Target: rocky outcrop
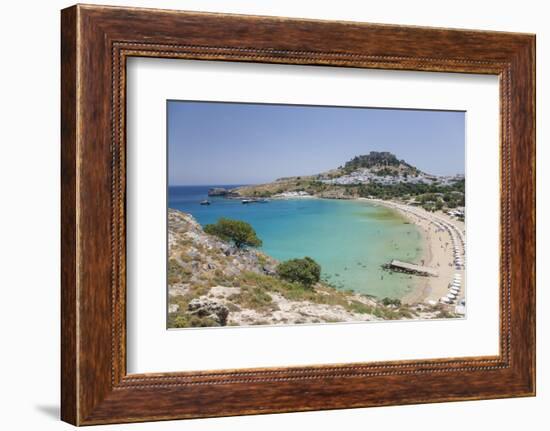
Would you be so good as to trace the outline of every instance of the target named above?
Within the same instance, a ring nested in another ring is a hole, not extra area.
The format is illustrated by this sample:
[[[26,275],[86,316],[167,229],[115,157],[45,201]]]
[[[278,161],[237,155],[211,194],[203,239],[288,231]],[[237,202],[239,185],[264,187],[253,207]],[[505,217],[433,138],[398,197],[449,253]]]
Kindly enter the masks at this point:
[[[214,197],[217,196],[223,196],[225,197],[230,196],[234,196],[236,195],[232,190],[220,187],[213,187],[215,188],[210,188],[208,191],[208,196]]]
[[[203,297],[199,297],[190,301],[188,305],[188,310],[191,315],[195,315],[199,317],[212,319],[219,326],[225,326],[227,322],[227,318],[229,313],[229,310],[227,306],[220,302]]]

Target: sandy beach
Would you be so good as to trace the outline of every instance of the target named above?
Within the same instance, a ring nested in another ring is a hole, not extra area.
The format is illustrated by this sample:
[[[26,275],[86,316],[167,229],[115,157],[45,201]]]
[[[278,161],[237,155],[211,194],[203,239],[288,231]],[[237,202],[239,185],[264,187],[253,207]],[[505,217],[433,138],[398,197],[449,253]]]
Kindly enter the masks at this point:
[[[438,275],[434,277],[414,276],[417,286],[401,300],[408,304],[424,302],[434,304],[451,292],[450,288],[454,285],[456,288],[452,291],[457,294],[452,305],[457,303],[465,297],[465,223],[455,219],[441,212],[433,213],[427,211],[420,207],[412,206],[392,201],[387,201],[375,199],[363,199],[370,202],[397,210],[412,223],[418,227],[424,239],[423,253],[420,261],[411,263],[429,267],[436,271]]]

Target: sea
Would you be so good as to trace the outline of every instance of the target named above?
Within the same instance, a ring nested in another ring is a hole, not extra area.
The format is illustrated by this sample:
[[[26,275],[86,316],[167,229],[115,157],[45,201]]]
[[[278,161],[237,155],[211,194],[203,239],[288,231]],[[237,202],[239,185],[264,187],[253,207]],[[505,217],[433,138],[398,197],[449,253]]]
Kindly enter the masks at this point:
[[[213,187],[231,188],[238,185],[210,185],[206,186],[169,186],[168,191],[168,207],[192,214],[202,226],[212,223],[223,217],[249,222],[263,242],[261,250],[280,261],[308,256],[317,261],[322,267],[322,279],[339,289],[350,290],[378,297],[402,298],[415,287],[413,279],[410,275],[386,272],[380,266],[394,259],[418,263],[421,257],[423,244],[422,237],[416,225],[410,223],[396,211],[364,201],[306,198],[270,200],[266,203],[242,204],[240,200],[221,197],[207,197],[208,190]],[[199,205],[203,199],[208,199],[212,205]]]

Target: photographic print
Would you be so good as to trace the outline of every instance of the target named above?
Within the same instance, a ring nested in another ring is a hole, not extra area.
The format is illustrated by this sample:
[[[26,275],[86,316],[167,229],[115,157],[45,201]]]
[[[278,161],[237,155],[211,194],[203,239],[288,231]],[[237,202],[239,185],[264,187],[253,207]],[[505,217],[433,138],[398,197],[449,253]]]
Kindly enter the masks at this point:
[[[167,164],[168,168],[167,249],[168,328],[315,324],[464,318],[466,314],[465,253],[465,111],[451,111],[169,100],[167,104]]]
[[[368,407],[534,396],[536,387],[536,315],[535,34],[470,30],[185,11],[76,5],[61,11],[61,295],[61,419],[76,426]]]

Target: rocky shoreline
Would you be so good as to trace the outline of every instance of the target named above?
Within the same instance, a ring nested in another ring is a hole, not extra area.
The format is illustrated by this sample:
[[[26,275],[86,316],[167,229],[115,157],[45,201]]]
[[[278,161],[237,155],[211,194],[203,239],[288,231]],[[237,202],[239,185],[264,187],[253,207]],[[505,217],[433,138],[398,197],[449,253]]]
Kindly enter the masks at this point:
[[[309,290],[300,285],[282,280],[276,275],[277,261],[259,250],[252,248],[239,249],[216,237],[205,233],[199,223],[189,214],[169,208],[168,215],[168,327],[173,328],[223,326],[280,325],[411,319],[431,319],[456,317],[441,305],[414,304],[402,305],[397,301],[389,299],[382,300],[352,292],[339,290],[323,282],[319,282]]]

